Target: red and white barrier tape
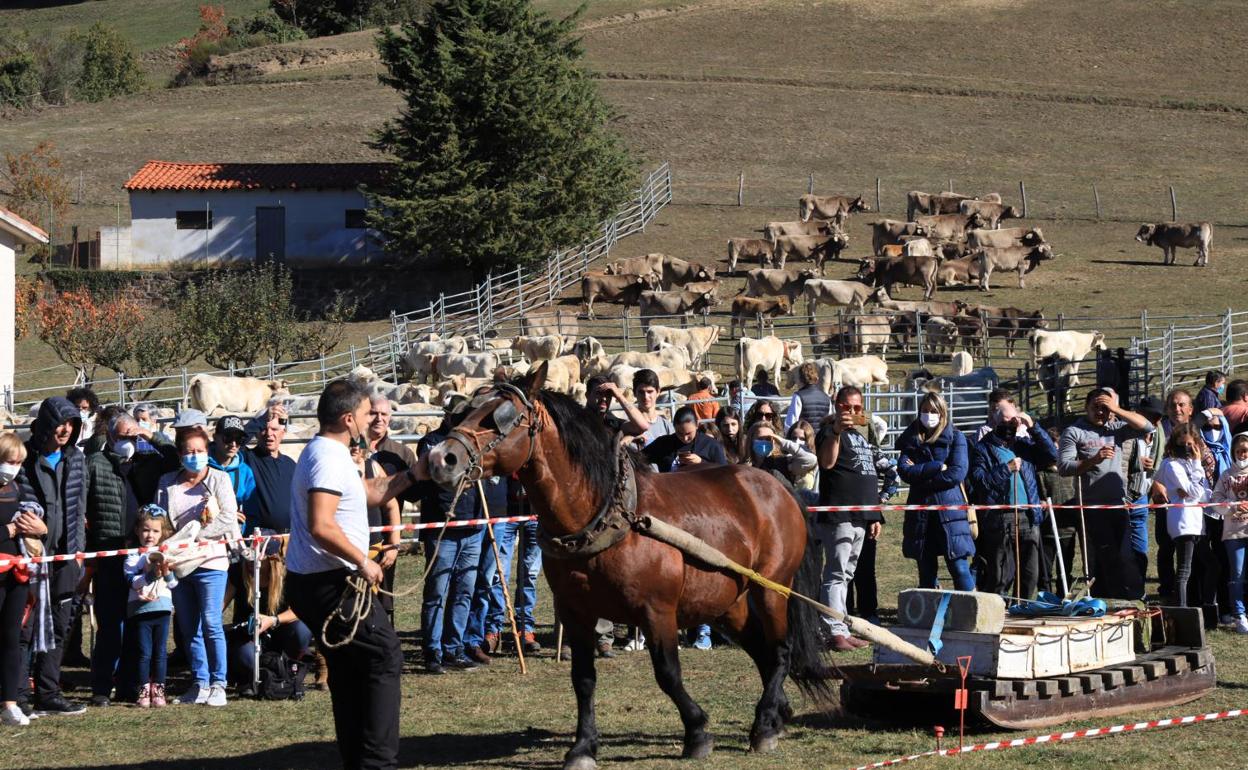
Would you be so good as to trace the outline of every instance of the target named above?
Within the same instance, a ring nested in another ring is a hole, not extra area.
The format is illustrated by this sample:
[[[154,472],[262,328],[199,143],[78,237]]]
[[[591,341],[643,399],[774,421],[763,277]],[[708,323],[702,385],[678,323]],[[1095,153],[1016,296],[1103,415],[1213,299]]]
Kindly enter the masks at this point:
[[[931,505],[907,504],[893,504],[869,505],[808,506],[806,510],[814,512],[853,511],[960,510],[972,507],[978,510],[1004,510],[1042,508],[1049,508],[1047,503],[991,504],[981,504],[971,503]],[[1169,503],[1123,504],[1054,504],[1050,506],[1055,510],[1119,510],[1129,508],[1165,509],[1171,507]],[[1235,505],[1235,502],[1195,502],[1181,504],[1185,507],[1197,507],[1212,508]]]
[[[51,555],[33,558],[29,557],[14,558],[0,556],[0,567],[13,566],[28,564],[78,561],[146,553],[155,551],[166,552],[216,543],[225,544],[234,542],[245,543],[263,542],[269,539],[284,539],[289,537],[288,532],[261,536],[250,535],[235,539],[226,539],[168,544],[147,548],[142,547]],[[457,520],[416,524],[392,525],[368,528],[370,532],[411,531],[481,526],[487,522],[486,518],[472,520]],[[491,524],[519,523],[537,520],[535,515],[492,518],[488,520]]]
[[[948,749],[934,750],[860,766],[852,770],[871,770],[899,765],[929,756],[954,756],[967,753],[1000,750],[1051,743],[1055,743],[1170,727],[1174,727],[1235,718],[1246,715],[1245,709],[1232,709],[1226,711],[1118,725],[1100,728],[1092,728],[1009,740],[983,743]]]

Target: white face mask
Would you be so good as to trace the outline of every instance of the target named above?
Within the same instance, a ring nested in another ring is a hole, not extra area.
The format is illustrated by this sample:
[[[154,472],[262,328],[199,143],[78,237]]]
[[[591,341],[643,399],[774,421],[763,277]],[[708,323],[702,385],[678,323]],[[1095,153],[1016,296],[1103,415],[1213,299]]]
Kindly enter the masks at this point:
[[[18,464],[12,464],[4,463],[0,465],[0,486],[7,485],[15,479],[22,467]]]
[[[136,446],[134,441],[128,438],[124,438],[113,442],[112,447],[113,452],[123,461],[133,458],[136,452]]]
[[[1213,442],[1219,442],[1221,437],[1222,432],[1221,429],[1210,429],[1210,440]]]
[[[919,414],[919,419],[922,426],[929,429],[934,428],[940,423],[940,417],[939,413],[923,412]]]
[[[1248,469],[1248,458],[1241,459],[1235,459],[1235,467],[1240,470],[1244,470]],[[5,466],[0,466],[0,471],[2,471]]]

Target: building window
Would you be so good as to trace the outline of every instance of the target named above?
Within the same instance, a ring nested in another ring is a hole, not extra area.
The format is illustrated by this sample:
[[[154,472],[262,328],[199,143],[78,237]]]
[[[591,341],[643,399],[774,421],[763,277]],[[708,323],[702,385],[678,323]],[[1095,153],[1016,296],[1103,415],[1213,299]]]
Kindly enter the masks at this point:
[[[367,229],[366,216],[366,209],[349,209],[345,211],[345,229]]]
[[[176,229],[181,230],[208,230],[212,228],[212,219],[210,210],[192,210],[188,211],[176,211]]]

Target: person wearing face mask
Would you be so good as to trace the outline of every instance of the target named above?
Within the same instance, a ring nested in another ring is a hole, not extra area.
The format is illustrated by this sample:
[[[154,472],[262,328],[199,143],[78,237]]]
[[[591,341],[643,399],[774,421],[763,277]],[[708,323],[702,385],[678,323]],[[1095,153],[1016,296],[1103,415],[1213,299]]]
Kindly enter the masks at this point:
[[[78,387],[69,390],[66,394],[66,398],[78,409],[81,422],[81,429],[77,444],[79,448],[83,449],[85,444],[96,432],[96,417],[100,410],[100,402],[98,397],[90,387]]]
[[[1226,375],[1219,371],[1208,371],[1205,377],[1204,385],[1197,394],[1194,400],[1194,411],[1201,411],[1221,408],[1226,394],[1227,382]]]
[[[1228,582],[1228,605],[1235,631],[1240,634],[1248,634],[1248,617],[1245,613],[1244,586],[1248,576],[1248,433],[1235,436],[1232,447],[1233,461],[1231,469],[1220,477],[1213,490],[1212,501],[1223,504],[1217,509],[1223,526],[1220,544],[1226,553],[1229,565]]]
[[[21,630],[30,589],[29,568],[0,565],[0,724],[12,726],[28,726],[30,719],[17,705],[23,671],[21,645]],[[30,556],[31,539],[41,544],[47,529],[37,512],[32,497],[24,497],[22,487],[18,480],[27,451],[18,437],[10,432],[0,433],[0,558]]]
[[[1194,606],[1204,606],[1207,626],[1210,613],[1217,619],[1216,602],[1210,610],[1209,605],[1214,602],[1216,574],[1211,568],[1214,563],[1206,534],[1206,513],[1201,504],[1211,500],[1212,491],[1201,461],[1201,437],[1191,423],[1177,425],[1167,443],[1165,458],[1154,478],[1152,492],[1154,499],[1167,504],[1165,511],[1167,526],[1178,555],[1178,567],[1175,587],[1179,606],[1188,607],[1190,598]],[[1193,576],[1197,579],[1195,595],[1189,597],[1190,581]]]
[[[214,543],[202,551],[203,560],[190,573],[180,577],[174,593],[175,620],[180,627],[193,678],[190,687],[179,699],[180,703],[219,706],[226,706],[227,660],[226,640],[221,620],[229,564],[226,544]],[[240,539],[237,505],[229,475],[209,465],[209,438],[203,427],[193,426],[180,430],[176,444],[182,469],[161,476],[156,504],[168,512],[176,530],[180,531],[198,521],[202,526],[198,540]]]
[[[938,584],[937,560],[943,556],[957,591],[972,591],[976,587],[969,565],[976,552],[965,505],[969,502],[963,489],[968,467],[966,438],[950,423],[947,405],[939,393],[929,392],[920,399],[917,417],[896,440],[896,447],[899,453],[898,472],[902,480],[910,485],[907,503],[911,505],[961,506],[957,508],[906,511],[903,524],[903,555],[918,560],[919,588],[936,588]]]
[[[982,568],[977,576],[977,590],[1030,600],[1035,598],[1040,578],[1040,527],[1046,514],[1040,506],[1036,469],[1049,467],[1056,461],[1057,451],[1046,431],[1007,399],[1000,401],[991,418],[992,430],[968,446],[969,463],[968,482],[973,501],[979,504],[1018,506],[1017,530],[1014,512],[1008,509],[984,510],[979,516],[980,533],[976,541],[977,559]]]
[[[1063,431],[1059,445],[1058,471],[1061,475],[1076,478],[1076,499],[1085,505],[1114,506],[1087,510],[1084,516],[1089,568],[1095,583],[1092,594],[1098,597],[1137,600],[1144,596],[1144,577],[1132,552],[1128,511],[1125,503],[1128,495],[1121,450],[1125,442],[1154,432],[1155,428],[1144,416],[1122,407],[1115,392],[1107,388],[1093,388],[1085,398],[1085,415]]]
[[[100,448],[87,454],[86,549],[93,551],[125,548],[139,510],[154,501],[161,476],[178,468],[177,449],[161,434],[145,431],[134,418],[124,412],[116,412],[106,427],[105,440]],[[130,586],[124,571],[124,555],[96,559],[86,563],[91,582],[97,628],[91,659],[92,706],[108,706],[115,681],[119,700],[137,699],[137,683],[131,688],[130,677],[118,668],[122,656],[124,627]],[[145,451],[139,452],[139,441],[144,441]]]

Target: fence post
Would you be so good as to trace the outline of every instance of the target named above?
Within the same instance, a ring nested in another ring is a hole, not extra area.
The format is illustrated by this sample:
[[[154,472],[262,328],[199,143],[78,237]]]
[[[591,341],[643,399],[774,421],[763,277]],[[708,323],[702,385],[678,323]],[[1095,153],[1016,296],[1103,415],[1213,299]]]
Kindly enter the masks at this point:
[[[1027,218],[1029,216],[1028,201],[1026,191],[1025,184],[1021,179],[1019,182],[1019,188],[1023,211],[1023,218]]]
[[[917,351],[918,365],[921,367],[925,366],[924,335],[924,331],[920,311],[915,310],[914,314],[915,328],[916,332],[915,337],[917,341]]]
[[[181,405],[187,404],[189,399],[189,378],[187,369],[184,365],[181,369],[182,396]]]
[[[1059,312],[1057,315],[1058,330],[1064,330],[1064,324],[1065,318],[1063,312]]]
[[[358,366],[356,349],[356,345],[352,345],[349,350],[350,354],[351,367],[354,369]]]
[[[1169,190],[1172,208],[1172,215],[1171,222],[1177,222],[1177,202],[1175,190],[1173,185],[1169,185]]]
[[[269,357],[268,362],[269,375],[268,380],[275,380],[276,378],[275,361],[273,357]],[[324,357],[322,355],[322,360]]]
[[[739,171],[738,184],[737,203],[738,207],[744,206],[743,205],[744,173]]]
[[[625,352],[631,351],[631,347],[629,334],[628,313],[628,307],[626,306],[621,317],[622,323],[622,333]]]
[[[1223,346],[1221,366],[1221,371],[1229,377],[1234,370],[1233,353],[1234,348],[1232,316],[1231,309],[1228,307],[1224,316],[1222,342]]]
[[[876,211],[878,214],[881,210],[881,181],[878,176],[875,181],[875,191]]]
[[[522,266],[516,267],[517,306],[520,317],[524,317],[524,299],[523,292],[524,288],[522,276]]]
[[[396,345],[392,344],[388,346],[391,370],[392,381],[397,382],[399,381],[398,361],[397,349]]]
[[[953,182],[951,178],[948,181],[948,192],[952,193],[954,188],[953,187]]]
[[[808,194],[813,195],[814,193],[814,177],[812,172],[808,176]]]
[[[1094,197],[1096,218],[1098,221],[1102,219],[1102,214],[1101,203],[1098,189],[1096,184],[1094,182],[1092,186]]]
[[[125,377],[124,372],[118,372],[118,389],[119,397],[118,404],[125,406],[126,401],[126,394]]]

